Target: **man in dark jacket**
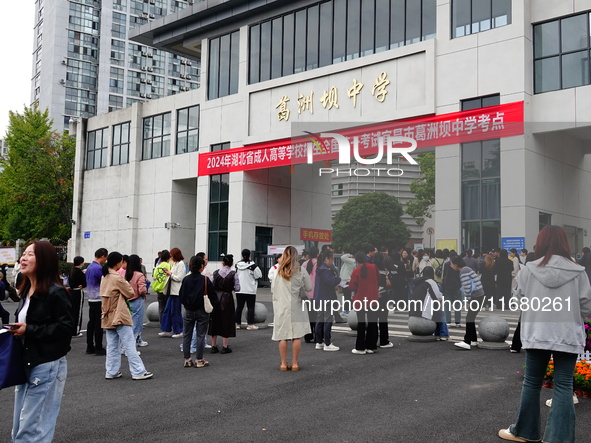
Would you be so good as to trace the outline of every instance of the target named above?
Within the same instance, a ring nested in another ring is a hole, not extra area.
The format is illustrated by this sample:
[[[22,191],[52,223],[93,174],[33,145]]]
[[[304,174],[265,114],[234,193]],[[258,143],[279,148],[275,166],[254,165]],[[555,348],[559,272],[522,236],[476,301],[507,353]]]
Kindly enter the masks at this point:
[[[451,267],[451,261],[447,260],[444,265],[442,281],[442,291],[445,300],[449,300],[452,305],[455,300],[462,300],[460,272],[455,270]],[[456,328],[461,326],[461,309],[459,310],[454,310],[455,324]],[[446,322],[451,326],[451,311],[447,308],[445,313],[446,317]],[[457,255],[455,252],[450,254],[450,259]],[[447,303],[445,307],[449,306]]]
[[[584,247],[582,250],[583,256],[576,262],[585,268],[585,271],[591,283],[591,249],[588,247]]]

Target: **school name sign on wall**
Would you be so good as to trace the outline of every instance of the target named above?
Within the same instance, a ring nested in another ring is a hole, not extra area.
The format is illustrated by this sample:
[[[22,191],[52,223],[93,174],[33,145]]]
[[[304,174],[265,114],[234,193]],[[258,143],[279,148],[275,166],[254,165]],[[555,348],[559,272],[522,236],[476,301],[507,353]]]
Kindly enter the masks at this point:
[[[336,132],[348,138],[353,148],[355,137],[358,141],[359,155],[364,156],[372,156],[378,152],[380,138],[385,141],[390,137],[408,137],[417,141],[417,148],[439,146],[520,135],[524,134],[524,103],[523,101],[471,110],[439,115],[386,122],[329,132]],[[261,169],[307,163],[309,149],[313,149],[313,161],[329,161],[338,158],[338,144],[333,137],[323,139],[317,133],[295,138],[282,139],[229,150],[204,153],[199,154],[198,169],[198,177],[224,173]]]

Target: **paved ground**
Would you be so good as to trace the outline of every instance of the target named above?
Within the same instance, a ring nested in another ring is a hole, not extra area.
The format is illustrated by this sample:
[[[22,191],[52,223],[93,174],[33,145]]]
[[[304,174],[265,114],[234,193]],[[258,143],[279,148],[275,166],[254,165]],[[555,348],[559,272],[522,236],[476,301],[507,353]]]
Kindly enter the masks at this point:
[[[298,372],[278,372],[279,359],[276,344],[270,340],[272,328],[255,331],[240,330],[230,344],[234,352],[228,355],[206,355],[212,366],[203,369],[183,368],[178,339],[157,338],[157,324],[146,325],[143,337],[150,345],[141,349],[146,367],[155,374],[153,380],[133,381],[123,357],[123,378],[110,381],[104,379],[104,357],[85,356],[85,338],[75,338],[68,358],[69,372],[54,442],[181,442],[199,439],[216,442],[267,442],[309,441],[350,442],[498,442],[496,434],[499,428],[508,426],[514,418],[518,404],[525,354],[512,354],[507,351],[459,350],[450,342],[417,343],[406,340],[406,317],[402,313],[391,316],[394,348],[381,350],[375,355],[356,356],[350,353],[355,339],[342,324],[335,327],[334,343],[342,348],[339,352],[316,351],[311,344],[304,344],[300,358],[302,370]],[[1,391],[0,442],[10,442],[11,413],[13,406],[12,389]],[[577,408],[577,441],[588,441],[591,434],[591,399],[582,399]],[[258,296],[270,309],[268,289]],[[551,389],[542,389],[543,401],[551,396]],[[457,339],[463,334],[463,330],[451,329]],[[509,315],[510,324],[515,324],[516,315]],[[543,407],[543,421],[549,408]],[[152,294],[147,303],[156,300]]]

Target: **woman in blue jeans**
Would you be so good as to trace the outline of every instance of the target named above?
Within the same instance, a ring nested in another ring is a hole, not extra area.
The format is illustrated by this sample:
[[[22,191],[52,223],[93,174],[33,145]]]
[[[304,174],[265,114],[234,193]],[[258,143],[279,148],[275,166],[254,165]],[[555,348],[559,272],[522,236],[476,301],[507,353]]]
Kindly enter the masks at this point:
[[[69,352],[71,338],[75,331],[69,295],[59,279],[57,254],[55,249],[48,241],[37,241],[27,247],[21,258],[23,281],[20,287],[21,298],[16,315],[17,321],[11,331],[23,340],[27,382],[15,387],[15,396],[12,438],[14,442],[48,442],[52,440],[60,407],[67,374],[67,364],[65,356]]]
[[[521,338],[526,354],[526,369],[517,421],[507,429],[501,429],[498,434],[503,439],[514,441],[541,441],[552,443],[575,442],[575,411],[572,397],[574,368],[578,354],[583,352],[586,338],[582,319],[591,315],[591,287],[584,268],[572,261],[568,240],[563,228],[556,226],[547,226],[539,233],[536,243],[536,260],[528,263],[518,274],[518,296],[522,296]],[[551,407],[543,435],[540,425],[540,391],[550,357],[554,359],[554,393]]]
[[[133,333],[137,346],[143,347],[148,345],[148,343],[142,340],[141,335],[143,330],[144,310],[144,302],[146,298],[147,289],[145,276],[141,270],[141,260],[139,256],[135,254],[131,254],[128,258],[126,270],[124,275],[126,280],[129,282],[134,292],[134,296],[129,300],[129,304],[132,316],[133,326]]]

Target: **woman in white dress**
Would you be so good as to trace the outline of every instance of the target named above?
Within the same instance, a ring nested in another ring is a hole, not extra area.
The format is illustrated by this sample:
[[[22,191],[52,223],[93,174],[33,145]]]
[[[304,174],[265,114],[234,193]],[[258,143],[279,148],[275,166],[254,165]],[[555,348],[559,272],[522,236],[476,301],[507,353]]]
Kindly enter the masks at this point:
[[[284,251],[277,271],[271,283],[274,317],[274,328],[272,340],[279,341],[279,351],[281,359],[280,371],[299,371],[298,358],[301,346],[301,339],[306,333],[309,327],[308,316],[304,308],[300,294],[302,289],[307,292],[311,291],[312,285],[310,277],[306,270],[299,266],[297,249],[289,245]],[[292,340],[292,359],[290,366],[287,362],[288,340]]]

